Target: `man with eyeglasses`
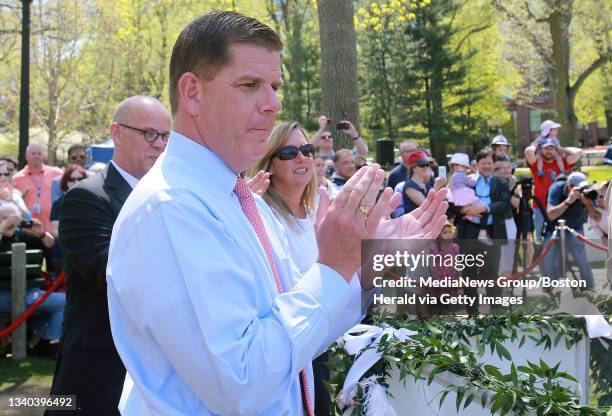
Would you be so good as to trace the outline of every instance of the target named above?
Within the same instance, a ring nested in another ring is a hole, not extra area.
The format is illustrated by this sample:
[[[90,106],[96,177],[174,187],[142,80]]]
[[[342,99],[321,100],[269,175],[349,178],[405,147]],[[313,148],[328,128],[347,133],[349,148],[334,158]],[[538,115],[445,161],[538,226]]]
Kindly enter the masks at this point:
[[[110,134],[114,143],[114,153],[111,162],[103,171],[80,182],[67,192],[61,205],[59,225],[59,233],[67,281],[67,298],[60,354],[50,394],[76,395],[76,403],[82,415],[109,415],[118,414],[118,405],[125,376],[125,369],[113,342],[109,321],[105,274],[112,229],[118,214],[132,190],[165,149],[171,124],[170,116],[163,104],[153,97],[133,96],[122,101],[117,108],[110,126]],[[55,415],[55,411],[47,411],[46,415]]]

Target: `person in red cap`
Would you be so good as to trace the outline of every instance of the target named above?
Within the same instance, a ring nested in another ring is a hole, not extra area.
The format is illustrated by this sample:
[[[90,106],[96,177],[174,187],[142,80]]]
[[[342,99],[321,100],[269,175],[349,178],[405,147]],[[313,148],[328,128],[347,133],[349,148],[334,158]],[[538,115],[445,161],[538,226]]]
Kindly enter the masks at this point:
[[[410,155],[408,159],[408,174],[403,189],[403,197],[404,213],[407,214],[420,206],[426,198],[429,191],[432,187],[431,179],[433,174],[432,167],[432,161],[423,150],[417,150]],[[433,186],[437,190],[446,185],[446,178],[437,178]]]

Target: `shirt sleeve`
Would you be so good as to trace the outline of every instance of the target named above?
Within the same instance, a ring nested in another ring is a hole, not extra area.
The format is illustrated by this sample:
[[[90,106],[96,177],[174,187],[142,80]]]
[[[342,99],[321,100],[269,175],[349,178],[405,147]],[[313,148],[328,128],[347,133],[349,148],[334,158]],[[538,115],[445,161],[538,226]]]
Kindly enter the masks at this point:
[[[272,276],[257,276],[248,260],[254,255],[245,251],[244,246],[234,240],[226,225],[217,220],[200,204],[171,201],[152,208],[140,222],[134,235],[114,235],[108,271],[109,308],[114,340],[128,371],[145,397],[153,397],[161,386],[142,369],[143,356],[159,353],[158,361],[167,362],[194,394],[214,414],[256,414],[280,397],[286,396],[298,373],[310,363],[330,332],[332,321],[341,315],[350,297],[350,287],[335,271],[316,263],[290,291],[276,296]],[[137,349],[139,338],[145,338],[152,348]]]
[[[59,209],[61,201],[61,199],[57,199],[52,203],[50,217],[50,221],[58,221],[59,219]]]
[[[556,206],[560,204],[563,200],[563,184],[553,184],[553,185],[550,189],[547,201],[547,205],[550,206]]]

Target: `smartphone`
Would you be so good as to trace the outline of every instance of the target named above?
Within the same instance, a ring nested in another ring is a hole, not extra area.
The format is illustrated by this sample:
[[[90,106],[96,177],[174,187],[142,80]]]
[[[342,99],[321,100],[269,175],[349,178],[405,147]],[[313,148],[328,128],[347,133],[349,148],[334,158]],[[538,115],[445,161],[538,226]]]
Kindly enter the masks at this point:
[[[447,173],[446,168],[446,166],[439,166],[438,169],[438,177],[441,178],[446,178]]]

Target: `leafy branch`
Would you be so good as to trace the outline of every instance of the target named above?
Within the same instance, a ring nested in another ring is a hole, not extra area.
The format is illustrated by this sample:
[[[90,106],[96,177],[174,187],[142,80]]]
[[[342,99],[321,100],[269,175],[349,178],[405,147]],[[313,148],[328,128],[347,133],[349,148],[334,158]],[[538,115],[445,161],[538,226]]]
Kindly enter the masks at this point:
[[[575,378],[559,369],[560,363],[551,366],[542,360],[538,363],[528,362],[528,366],[516,366],[512,362],[510,373],[504,374],[495,366],[481,364],[478,359],[484,353],[487,346],[501,358],[512,361],[512,357],[502,343],[507,340],[518,341],[521,347],[528,338],[547,350],[563,341],[568,349],[586,335],[584,320],[567,315],[545,316],[537,311],[525,314],[516,311],[509,314],[453,319],[439,317],[426,321],[419,321],[415,318],[393,318],[381,315],[374,318],[374,323],[415,330],[419,334],[404,341],[383,336],[377,348],[383,358],[362,377],[376,375],[383,380],[388,380],[394,367],[399,368],[399,379],[405,383],[409,380],[409,376],[417,380],[426,380],[429,385],[441,374],[453,374],[465,382],[448,384],[440,394],[439,405],[443,403],[450,392],[455,391],[457,411],[477,401],[494,414],[505,415],[511,413],[518,415],[534,414],[543,415],[606,415],[602,408],[581,405],[577,396],[572,390],[561,383],[565,380],[577,382]],[[333,375],[330,381],[330,391],[336,398],[340,396],[345,377],[354,361],[339,343],[329,365]],[[363,405],[367,392],[359,385],[353,398],[355,405],[350,414],[359,415],[364,413]],[[477,339],[473,346],[469,338]],[[387,381],[382,381],[383,386],[388,387]]]

